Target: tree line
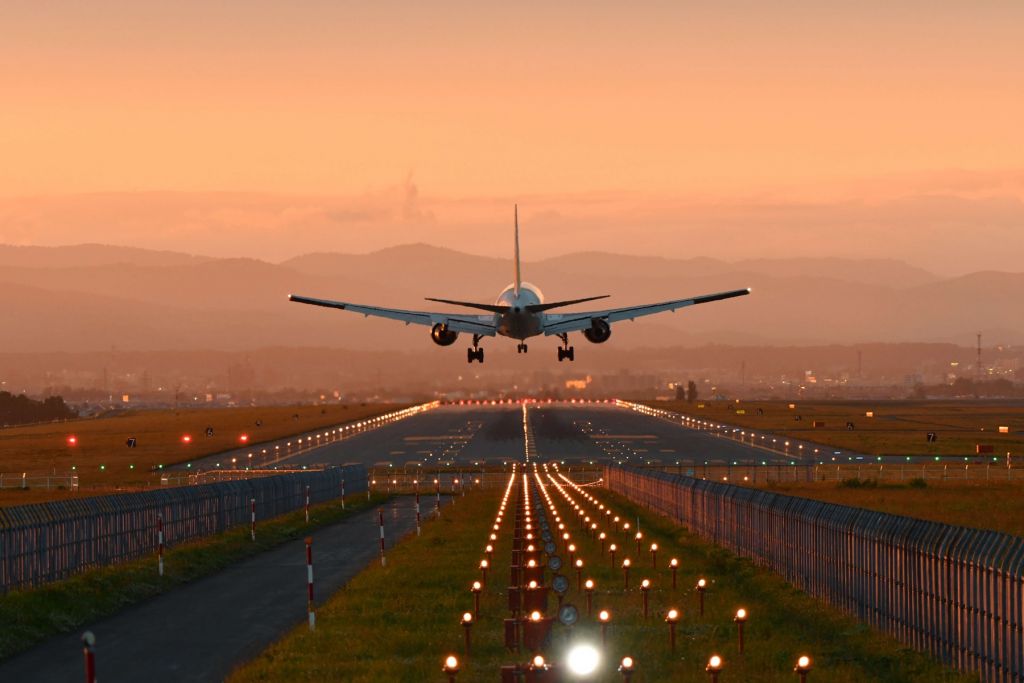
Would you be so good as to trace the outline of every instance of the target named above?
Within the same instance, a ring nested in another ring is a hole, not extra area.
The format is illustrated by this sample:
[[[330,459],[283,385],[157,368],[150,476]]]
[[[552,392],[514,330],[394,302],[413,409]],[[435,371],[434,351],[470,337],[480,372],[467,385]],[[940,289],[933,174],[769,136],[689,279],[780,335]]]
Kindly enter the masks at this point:
[[[40,401],[29,398],[25,394],[15,395],[5,391],[0,393],[0,425],[9,426],[68,419],[78,417],[77,411],[67,406],[61,396],[50,396]]]

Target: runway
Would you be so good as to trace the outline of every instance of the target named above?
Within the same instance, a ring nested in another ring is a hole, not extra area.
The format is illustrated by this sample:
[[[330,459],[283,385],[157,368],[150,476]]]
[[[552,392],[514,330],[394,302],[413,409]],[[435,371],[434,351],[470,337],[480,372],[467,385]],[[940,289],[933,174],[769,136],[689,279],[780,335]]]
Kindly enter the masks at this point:
[[[542,460],[553,459],[593,463],[724,465],[785,462],[785,456],[611,405],[595,403],[527,403],[526,414],[531,433],[533,454]],[[389,464],[399,469],[411,464],[428,468],[448,462],[455,466],[496,465],[525,459],[524,405],[520,404],[474,405],[447,405],[298,454],[277,459],[277,467],[293,467],[358,463],[370,465]],[[261,465],[259,454],[253,464]]]

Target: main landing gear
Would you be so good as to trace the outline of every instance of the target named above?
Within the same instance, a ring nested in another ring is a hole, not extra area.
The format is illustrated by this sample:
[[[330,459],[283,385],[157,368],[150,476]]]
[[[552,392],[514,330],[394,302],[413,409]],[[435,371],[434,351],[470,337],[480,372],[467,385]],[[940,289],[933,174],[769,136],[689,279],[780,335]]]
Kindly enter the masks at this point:
[[[526,343],[521,343],[517,344],[517,352],[520,353],[527,353],[528,349],[528,347]]]
[[[478,346],[482,336],[474,334],[473,339],[473,346],[467,350],[467,362],[471,363],[475,360],[479,361],[482,365],[484,361],[484,349]]]
[[[562,341],[562,346],[558,348],[558,361],[561,362],[566,359],[571,362],[574,361],[574,347],[568,345],[568,333],[563,333],[558,335]]]

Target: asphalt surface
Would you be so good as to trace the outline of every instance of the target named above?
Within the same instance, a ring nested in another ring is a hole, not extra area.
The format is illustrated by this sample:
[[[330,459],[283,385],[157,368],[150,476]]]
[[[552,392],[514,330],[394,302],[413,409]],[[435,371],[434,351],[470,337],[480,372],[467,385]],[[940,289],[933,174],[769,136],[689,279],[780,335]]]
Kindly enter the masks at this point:
[[[534,452],[540,458],[600,463],[615,462],[642,463],[718,465],[785,462],[787,458],[783,455],[625,409],[603,404],[536,403],[527,405],[527,413],[532,433]],[[522,460],[525,448],[522,405],[506,404],[493,406],[446,406],[400,420],[376,429],[367,430],[278,461],[279,467],[297,467],[328,464],[336,465],[355,462],[370,465],[388,463],[399,469],[415,463],[428,469],[439,463],[450,462],[454,465],[493,464]],[[259,455],[253,464],[260,466]]]
[[[774,464],[788,461],[784,455],[737,442],[708,432],[686,428],[666,420],[641,414],[625,409],[596,404],[558,405],[539,404],[529,410],[537,457],[541,460],[557,459],[599,463],[622,462],[627,464],[740,465],[764,462]]]
[[[107,683],[144,681],[148,683],[222,680],[235,666],[252,658],[294,626],[307,620],[306,598],[307,580],[304,540],[300,539],[242,562],[216,574],[185,585],[113,616],[83,627],[72,634],[55,637],[0,664],[0,681],[82,681],[84,669],[80,635],[90,629],[96,636],[97,680]],[[377,509],[362,512],[339,524],[312,532],[316,604],[320,604],[369,564],[379,559],[379,530]],[[386,547],[415,529],[415,515],[411,498],[399,498],[385,508]]]

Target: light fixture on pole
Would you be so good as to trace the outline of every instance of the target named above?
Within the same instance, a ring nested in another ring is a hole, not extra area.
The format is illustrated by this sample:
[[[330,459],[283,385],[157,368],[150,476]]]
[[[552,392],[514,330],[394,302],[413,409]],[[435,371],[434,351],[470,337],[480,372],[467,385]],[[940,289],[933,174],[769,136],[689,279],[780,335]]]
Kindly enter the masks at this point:
[[[669,566],[672,572],[672,589],[675,590],[677,586],[677,578],[678,560],[675,558],[671,558],[669,562]]]
[[[697,583],[696,587],[699,597],[699,613],[702,618],[704,615],[704,595],[706,588],[707,584],[705,578],[700,578]]]
[[[670,637],[670,648],[671,652],[675,653],[676,633],[676,625],[680,618],[680,612],[674,608],[667,611],[665,618],[665,622],[669,625]]]
[[[465,639],[465,653],[467,657],[470,655],[471,647],[471,629],[473,621],[473,614],[470,612],[465,612],[462,616],[461,623],[464,629]]]
[[[626,656],[622,658],[618,671],[622,674],[624,683],[630,683],[632,676],[635,671],[635,662],[632,657]]]
[[[474,581],[471,587],[471,591],[474,596],[474,618],[479,620],[480,604],[480,596],[483,586],[480,581]]]
[[[738,608],[734,617],[734,621],[737,625],[738,629],[738,637],[739,653],[744,654],[744,625],[748,617],[747,611],[743,608]]]
[[[458,659],[453,655],[449,655],[446,659],[442,670],[448,677],[449,683],[456,683],[456,678],[460,668]]]
[[[640,588],[642,594],[643,604],[643,616],[645,620],[648,618],[648,595],[651,585],[651,581],[645,578],[641,581]]]
[[[607,610],[601,610],[599,613],[598,618],[601,625],[602,642],[603,646],[607,646],[607,626],[611,619],[611,613]]]
[[[629,572],[631,564],[631,560],[629,558],[625,558],[622,563],[622,565],[624,576],[624,586],[625,590],[629,590]]]
[[[805,683],[808,675],[812,668],[812,662],[809,656],[803,655],[798,658],[794,671],[799,674],[800,680],[801,683]]]
[[[718,676],[722,669],[724,664],[720,656],[716,655],[712,655],[709,660],[706,669],[712,683],[718,683]]]

